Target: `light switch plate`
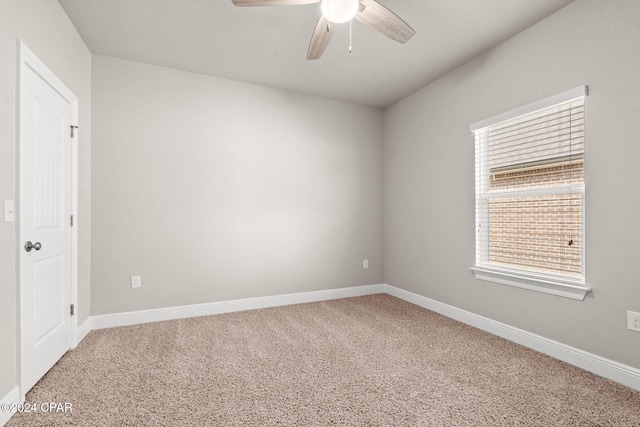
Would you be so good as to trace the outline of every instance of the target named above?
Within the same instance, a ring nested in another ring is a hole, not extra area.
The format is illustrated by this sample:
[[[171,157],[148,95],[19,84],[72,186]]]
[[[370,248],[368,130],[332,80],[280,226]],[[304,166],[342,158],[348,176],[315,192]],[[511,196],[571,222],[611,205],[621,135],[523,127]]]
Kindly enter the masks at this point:
[[[15,207],[14,200],[5,200],[4,203],[4,222],[14,222],[15,220]]]

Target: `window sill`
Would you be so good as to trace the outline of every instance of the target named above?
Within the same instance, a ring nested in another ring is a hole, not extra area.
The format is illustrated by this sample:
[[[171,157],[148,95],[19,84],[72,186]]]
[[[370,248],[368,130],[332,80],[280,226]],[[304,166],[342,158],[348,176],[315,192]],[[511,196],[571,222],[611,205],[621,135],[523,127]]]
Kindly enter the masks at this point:
[[[564,283],[547,279],[524,276],[513,273],[490,269],[475,267],[470,268],[478,280],[488,281],[497,283],[526,289],[550,294],[578,300],[583,300],[587,293],[591,291],[591,288],[576,284],[572,284]]]

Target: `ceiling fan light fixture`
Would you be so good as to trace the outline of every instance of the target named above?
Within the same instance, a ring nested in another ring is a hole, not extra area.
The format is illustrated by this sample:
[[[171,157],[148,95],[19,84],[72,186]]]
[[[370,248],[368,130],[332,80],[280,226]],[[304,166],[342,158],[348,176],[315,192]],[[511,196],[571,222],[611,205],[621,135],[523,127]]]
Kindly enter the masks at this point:
[[[359,6],[359,0],[322,0],[321,9],[324,16],[330,21],[334,23],[343,23],[351,20],[357,13]]]

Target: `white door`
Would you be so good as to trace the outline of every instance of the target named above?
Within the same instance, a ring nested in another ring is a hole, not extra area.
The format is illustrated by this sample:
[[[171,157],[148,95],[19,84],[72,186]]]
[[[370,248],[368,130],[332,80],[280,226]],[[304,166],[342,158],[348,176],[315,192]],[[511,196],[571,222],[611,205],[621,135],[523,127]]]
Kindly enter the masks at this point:
[[[71,205],[71,130],[73,106],[38,73],[22,62],[20,80],[20,169],[19,214],[20,292],[21,386],[23,395],[71,348],[71,259],[72,237],[70,225]]]

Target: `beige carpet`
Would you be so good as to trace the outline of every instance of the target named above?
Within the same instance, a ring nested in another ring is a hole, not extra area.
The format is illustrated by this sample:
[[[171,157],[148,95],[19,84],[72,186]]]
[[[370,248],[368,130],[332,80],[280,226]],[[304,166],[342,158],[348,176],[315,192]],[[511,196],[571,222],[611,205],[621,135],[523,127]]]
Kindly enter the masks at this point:
[[[478,426],[640,426],[640,393],[520,346],[387,295],[363,297],[93,331],[75,350],[69,353],[27,394],[27,402],[72,402],[73,412],[48,414],[41,412],[16,414],[7,426],[58,425],[99,426],[271,426],[275,425]]]

